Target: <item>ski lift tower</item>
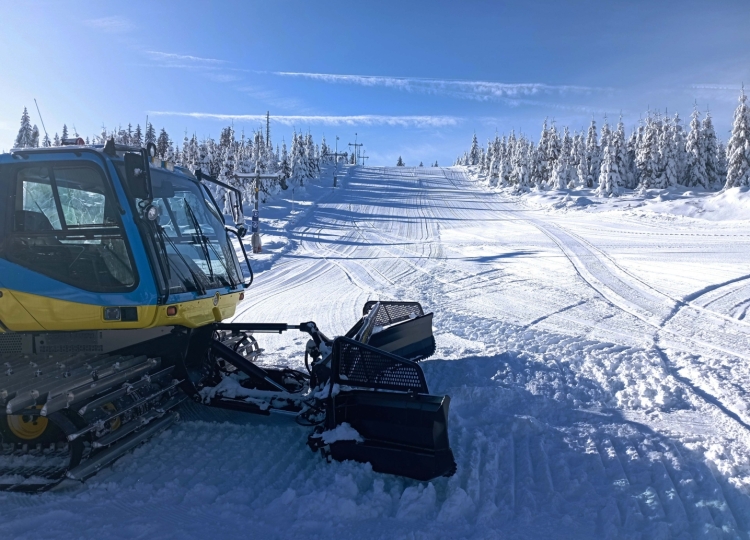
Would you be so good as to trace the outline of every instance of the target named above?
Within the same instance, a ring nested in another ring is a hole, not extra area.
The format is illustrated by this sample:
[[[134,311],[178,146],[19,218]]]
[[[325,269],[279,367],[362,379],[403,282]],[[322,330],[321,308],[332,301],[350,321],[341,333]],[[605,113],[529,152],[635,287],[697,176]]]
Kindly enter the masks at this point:
[[[359,154],[360,156],[359,148],[363,146],[363,143],[357,143],[357,139],[358,135],[359,134],[355,133],[355,143],[348,143],[348,146],[352,147],[353,146],[354,148],[353,153],[355,157],[355,165],[359,165]]]
[[[345,153],[338,153],[337,148],[339,138],[340,137],[336,136],[336,150],[334,154],[327,154],[334,156],[335,164],[335,169],[333,179],[333,187],[337,187],[337,179],[338,165],[338,161],[340,157],[345,157],[349,154]]]
[[[254,253],[261,253],[262,247],[259,231],[259,191],[262,180],[281,180],[281,174],[261,174],[258,166],[254,173],[235,173],[234,178],[238,180],[253,180],[254,205],[252,210],[251,227],[251,245]]]

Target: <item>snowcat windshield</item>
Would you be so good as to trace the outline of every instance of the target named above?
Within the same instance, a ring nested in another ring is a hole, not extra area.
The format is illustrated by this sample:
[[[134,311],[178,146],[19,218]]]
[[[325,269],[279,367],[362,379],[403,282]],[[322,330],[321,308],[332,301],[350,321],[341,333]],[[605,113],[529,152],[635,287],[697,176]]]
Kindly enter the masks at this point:
[[[201,185],[188,179],[156,169],[151,171],[154,196],[153,203],[159,210],[157,240],[169,266],[168,276],[170,293],[216,288],[224,286],[234,287],[241,281],[223,223]]]

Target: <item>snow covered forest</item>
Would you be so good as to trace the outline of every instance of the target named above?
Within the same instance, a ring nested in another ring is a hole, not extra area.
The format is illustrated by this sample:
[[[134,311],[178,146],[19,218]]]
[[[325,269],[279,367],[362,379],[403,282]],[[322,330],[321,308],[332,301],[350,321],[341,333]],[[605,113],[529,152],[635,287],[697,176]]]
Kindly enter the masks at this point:
[[[731,135],[726,145],[717,137],[710,112],[701,115],[696,105],[686,132],[679,114],[669,115],[650,111],[628,137],[621,117],[614,129],[605,117],[599,133],[594,118],[586,132],[573,132],[567,127],[560,129],[545,119],[539,140],[536,144],[524,134],[498,137],[488,141],[486,150],[480,146],[475,133],[470,149],[456,160],[455,164],[477,168],[478,176],[487,181],[490,186],[513,187],[521,192],[530,189],[591,189],[599,196],[617,196],[628,190],[664,189],[678,185],[706,190],[713,190],[750,185],[750,114],[743,88],[735,113]]]
[[[163,127],[158,134],[152,123],[148,122],[145,131],[137,124],[110,130],[103,126],[100,134],[84,139],[86,144],[102,144],[114,137],[115,143],[140,147],[154,142],[159,158],[194,171],[198,169],[223,181],[250,190],[250,183],[240,183],[232,177],[236,173],[249,173],[259,171],[264,174],[279,174],[279,182],[264,181],[262,188],[266,195],[274,194],[280,190],[303,187],[307,181],[319,175],[321,165],[334,159],[324,137],[319,145],[315,143],[312,134],[293,132],[291,139],[291,148],[287,147],[286,141],[274,144],[270,139],[270,131],[260,127],[249,137],[242,130],[238,135],[232,125],[222,129],[218,141],[209,136],[199,140],[196,134],[189,136],[186,130],[181,145],[176,143]],[[46,136],[40,141],[40,133],[37,125],[32,125],[28,112],[25,107],[21,119],[21,124],[14,144],[15,148],[60,146],[65,139],[80,136],[76,133],[70,133],[67,125],[63,125],[61,134],[55,133],[53,139]]]

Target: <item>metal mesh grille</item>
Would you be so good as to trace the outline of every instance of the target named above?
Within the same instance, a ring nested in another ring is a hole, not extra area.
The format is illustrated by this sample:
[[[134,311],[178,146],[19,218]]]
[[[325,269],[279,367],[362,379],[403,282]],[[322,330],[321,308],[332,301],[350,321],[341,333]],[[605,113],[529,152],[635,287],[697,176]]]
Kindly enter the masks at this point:
[[[0,354],[19,354],[23,352],[23,340],[21,335],[17,334],[8,333],[6,334],[0,334]]]
[[[387,326],[424,315],[423,309],[419,303],[415,302],[380,302],[380,308],[375,323],[376,326]],[[363,311],[363,317],[368,314],[377,301],[368,301],[365,305]]]
[[[416,391],[420,393],[428,393],[426,382],[422,370],[416,363],[385,352],[375,348],[344,337],[335,339],[333,354],[333,368],[337,383],[353,386],[382,389],[409,391]]]
[[[68,353],[91,352],[103,352],[103,347],[99,342],[97,331],[84,331],[71,333],[66,332],[62,333],[50,333],[40,336],[37,345],[37,352],[42,353]]]

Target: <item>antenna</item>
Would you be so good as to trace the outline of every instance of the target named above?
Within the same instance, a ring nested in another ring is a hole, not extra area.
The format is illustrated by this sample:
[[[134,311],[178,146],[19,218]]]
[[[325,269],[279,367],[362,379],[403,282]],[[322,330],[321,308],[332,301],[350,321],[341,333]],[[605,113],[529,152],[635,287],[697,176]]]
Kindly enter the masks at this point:
[[[267,111],[266,120],[266,145],[269,146],[270,144],[270,111]]]
[[[45,137],[48,141],[49,139],[47,132],[44,124],[42,116],[40,112],[36,98],[34,98],[35,103],[40,119],[41,122],[45,133]]]

